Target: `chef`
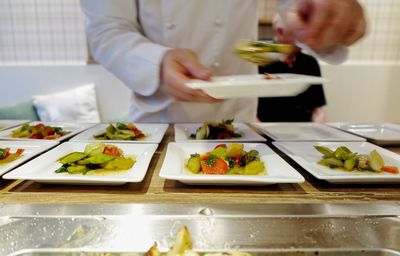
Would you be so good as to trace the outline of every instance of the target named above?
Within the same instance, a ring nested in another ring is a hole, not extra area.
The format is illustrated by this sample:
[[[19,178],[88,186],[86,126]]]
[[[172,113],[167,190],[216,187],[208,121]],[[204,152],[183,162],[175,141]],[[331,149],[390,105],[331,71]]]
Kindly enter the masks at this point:
[[[257,0],[81,0],[81,5],[86,17],[86,28],[89,45],[94,59],[105,67],[126,84],[132,90],[132,102],[128,121],[137,122],[198,122],[233,118],[238,122],[256,122],[257,98],[248,98],[221,100],[213,98],[202,91],[189,88],[184,84],[193,78],[207,80],[216,75],[257,74],[257,66],[239,59],[233,53],[234,46],[241,39],[256,40],[258,23],[257,10]],[[365,32],[365,21],[362,8],[357,0],[280,0],[280,5],[290,4],[283,14],[287,29],[286,33],[292,33],[295,39],[318,52],[329,52],[338,45],[350,45],[357,41]]]

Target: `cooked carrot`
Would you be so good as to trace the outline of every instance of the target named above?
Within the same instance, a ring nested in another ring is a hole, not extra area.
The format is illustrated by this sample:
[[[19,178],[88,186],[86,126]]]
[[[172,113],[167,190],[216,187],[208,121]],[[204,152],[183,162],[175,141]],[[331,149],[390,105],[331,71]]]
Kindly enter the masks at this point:
[[[399,169],[395,166],[383,166],[381,169],[381,171],[390,173],[397,174],[399,173]]]
[[[207,159],[201,160],[201,170],[202,170],[204,174],[226,174],[229,168],[228,164],[222,159],[218,157],[216,157],[214,161],[207,161],[210,159]]]

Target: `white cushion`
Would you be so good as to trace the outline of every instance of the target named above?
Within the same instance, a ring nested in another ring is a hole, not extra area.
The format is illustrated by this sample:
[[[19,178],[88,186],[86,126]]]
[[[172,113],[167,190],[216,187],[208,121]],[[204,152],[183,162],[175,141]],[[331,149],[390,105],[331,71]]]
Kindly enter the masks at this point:
[[[88,84],[74,89],[53,94],[41,95],[36,95],[32,96],[34,106],[36,107],[38,115],[41,121],[48,121],[52,122],[56,121],[65,122],[92,123],[96,123],[100,122],[100,116],[98,110],[95,88],[95,84]]]

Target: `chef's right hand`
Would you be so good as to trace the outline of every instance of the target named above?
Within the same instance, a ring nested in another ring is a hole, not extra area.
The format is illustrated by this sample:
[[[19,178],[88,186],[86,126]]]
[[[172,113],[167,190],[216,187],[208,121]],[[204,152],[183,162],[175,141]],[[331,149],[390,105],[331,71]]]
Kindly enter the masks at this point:
[[[366,32],[366,21],[363,9],[358,0],[297,0],[288,10],[283,18],[285,21],[286,34],[291,34],[299,41],[318,51],[323,51],[328,50],[340,45],[350,46],[359,40]]]
[[[166,52],[162,60],[161,67],[161,83],[169,94],[178,100],[183,101],[206,102],[216,102],[220,101],[199,90],[190,88],[184,85],[192,79],[208,80],[212,77],[212,72],[201,64],[196,54],[192,50],[179,48],[169,50]]]

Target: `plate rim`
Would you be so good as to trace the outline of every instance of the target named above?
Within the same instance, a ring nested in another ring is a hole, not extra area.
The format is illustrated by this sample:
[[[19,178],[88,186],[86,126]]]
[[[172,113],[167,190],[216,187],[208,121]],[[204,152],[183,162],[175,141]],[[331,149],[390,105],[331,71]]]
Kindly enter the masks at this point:
[[[255,82],[255,84],[251,84],[248,86],[254,86],[265,85],[272,84],[270,85],[295,84],[303,84],[325,83],[330,81],[325,78],[320,76],[315,76],[299,74],[291,73],[277,73],[274,75],[285,76],[293,76],[293,78],[271,79],[263,79],[264,76],[261,74],[248,74],[225,76],[215,76],[211,79],[218,79],[222,81],[216,81],[212,80],[208,81],[196,79],[193,79],[186,83],[187,86],[195,89],[212,88],[218,88],[228,86],[243,86],[243,84],[249,84],[249,80],[251,80],[251,82]],[[239,78],[244,78],[247,77],[252,77],[257,79],[250,79],[247,80]],[[313,80],[312,82],[304,81],[300,81],[306,79]],[[233,84],[228,85],[229,82]],[[233,80],[236,78],[237,80]]]
[[[79,127],[74,131],[61,137],[56,139],[52,139],[51,141],[58,141],[60,142],[69,139],[91,127],[95,125],[95,123],[83,123],[61,122],[55,122],[37,121],[33,121],[28,123],[30,124],[28,125],[33,125],[41,123],[52,126],[64,126]],[[20,138],[14,138],[9,135],[12,131],[22,126],[20,125],[4,130],[0,130],[0,140],[4,140],[25,141],[43,141],[43,139]]]
[[[254,122],[250,124],[258,129],[258,130],[274,140],[275,141],[293,141],[306,142],[308,141],[319,142],[323,141],[328,142],[365,142],[366,140],[365,138],[340,130],[336,129],[333,127],[325,124],[310,122]],[[299,125],[314,126],[322,129],[326,129],[335,133],[343,134],[341,135],[345,136],[350,138],[348,139],[342,138],[338,138],[334,139],[332,138],[320,139],[312,138],[290,139],[284,139],[280,138],[275,134],[271,132],[266,130],[263,126],[272,126],[274,125]]]
[[[17,180],[15,179],[31,180],[37,182],[41,181],[39,180],[52,181],[47,183],[60,184],[72,184],[69,182],[78,181],[82,181],[78,184],[84,183],[96,185],[104,185],[116,183],[120,184],[131,183],[138,183],[143,181],[148,171],[150,163],[159,145],[154,143],[139,144],[117,143],[112,143],[117,146],[122,145],[129,147],[144,147],[148,150],[141,153],[149,153],[146,157],[142,158],[144,167],[143,165],[144,170],[142,170],[141,174],[136,177],[129,177],[129,176],[109,178],[113,176],[101,176],[91,175],[86,176],[82,175],[72,176],[49,176],[49,174],[44,175],[38,177],[32,173],[28,175],[24,175],[23,172],[25,169],[35,165],[36,162],[41,162],[46,159],[46,155],[56,152],[69,145],[73,145],[84,146],[90,144],[90,142],[77,142],[69,141],[61,144],[31,161],[11,171],[2,177],[5,179]],[[50,159],[51,161],[55,161],[54,159]],[[45,162],[49,162],[48,160]],[[38,169],[36,166],[36,170]]]
[[[218,142],[228,142],[226,143],[233,142],[267,142],[268,140],[251,128],[248,124],[241,122],[233,122],[234,127],[240,126],[245,129],[251,132],[248,133],[255,138],[253,139],[248,139],[248,140],[241,138],[234,139],[204,140],[191,140],[187,138],[183,138],[184,133],[185,132],[180,129],[179,130],[179,126],[192,125],[198,125],[199,127],[205,123],[178,123],[174,124],[174,142],[184,143],[188,142],[193,143],[197,143]]]
[[[167,170],[169,166],[165,161],[172,156],[172,147],[177,146],[177,147],[187,145],[187,144],[196,147],[202,144],[198,144],[185,142],[170,142],[168,145],[164,160],[160,169],[159,176],[164,179],[175,180],[183,183],[190,182],[190,184],[220,185],[228,184],[229,185],[254,185],[259,184],[300,183],[306,182],[305,181],[304,177],[294,168],[268,146],[264,143],[241,143],[245,145],[258,146],[265,148],[266,152],[271,152],[274,157],[286,168],[290,168],[290,177],[279,176],[275,178],[268,175],[203,175],[199,176],[193,175],[171,174]],[[213,147],[219,143],[205,142],[202,145]],[[216,183],[211,181],[219,181],[223,183]]]
[[[295,78],[277,79],[268,80],[266,79],[262,79],[263,76],[259,74],[247,75],[219,76],[213,78],[222,78],[231,79],[243,77],[254,77],[255,79],[242,80],[220,81],[191,80],[184,85],[194,89],[200,89],[213,97],[222,99],[237,98],[247,98],[285,96],[294,96],[306,90],[310,84],[323,84],[329,81],[321,77],[289,73],[280,73],[276,75],[295,76]],[[247,90],[245,94],[243,94],[243,90]],[[226,90],[227,87],[231,90]]]
[[[348,133],[365,138],[370,141],[373,142],[378,145],[400,145],[400,125],[394,123],[388,122],[367,122],[363,123],[351,122],[331,122],[333,123],[328,123],[328,125],[337,129],[348,132]],[[393,129],[398,131],[399,137],[399,138],[394,140],[392,139],[384,139],[372,136],[369,136],[365,135],[355,132],[349,130],[344,127],[350,125],[371,125],[371,126],[375,125],[392,127]]]
[[[21,125],[25,123],[28,123],[32,121],[30,120],[19,120],[5,119],[1,119],[0,122],[4,121],[9,122],[15,123],[14,124],[3,126],[5,127],[0,127],[0,131],[8,130],[8,129]]]
[[[311,175],[320,180],[324,180],[329,182],[334,181],[342,181],[346,183],[353,182],[358,183],[360,182],[373,184],[377,183],[381,183],[385,182],[388,178],[394,180],[392,181],[396,183],[400,182],[400,174],[396,175],[384,174],[372,174],[364,175],[360,174],[352,175],[321,175],[318,171],[313,169],[317,163],[311,163],[306,160],[302,157],[293,153],[282,144],[287,143],[302,144],[300,143],[318,144],[316,143],[329,144],[337,144],[342,143],[337,141],[321,141],[317,142],[311,141],[276,141],[271,143],[280,150],[286,155],[299,165],[306,171]],[[368,147],[377,148],[380,150],[385,152],[385,156],[387,154],[392,158],[399,158],[397,159],[400,163],[400,155],[366,141],[363,142],[359,141],[349,141],[345,143],[364,144]],[[326,167],[325,168],[326,170],[333,171]]]
[[[147,123],[132,122],[135,126],[136,124],[141,125],[147,125],[152,126],[157,125],[160,130],[159,134],[157,136],[153,136],[157,139],[149,140],[99,140],[86,138],[78,138],[81,136],[88,134],[90,130],[93,130],[101,126],[111,124],[109,123],[99,123],[81,132],[75,136],[70,139],[70,141],[79,142],[95,142],[116,143],[138,144],[152,144],[157,143],[157,144],[161,143],[161,142],[165,136],[170,124],[166,123]],[[114,124],[117,122],[112,122],[110,123]]]
[[[32,158],[37,157],[44,153],[46,151],[50,150],[55,147],[59,145],[60,143],[59,141],[49,140],[40,141],[36,140],[37,141],[17,140],[0,140],[0,145],[5,145],[2,143],[15,144],[22,144],[21,147],[23,147],[23,144],[32,144],[32,146],[38,146],[36,151],[34,152],[29,156],[19,158],[9,163],[2,166],[0,166],[0,176],[4,176],[5,175],[9,172],[23,165],[31,160]]]

